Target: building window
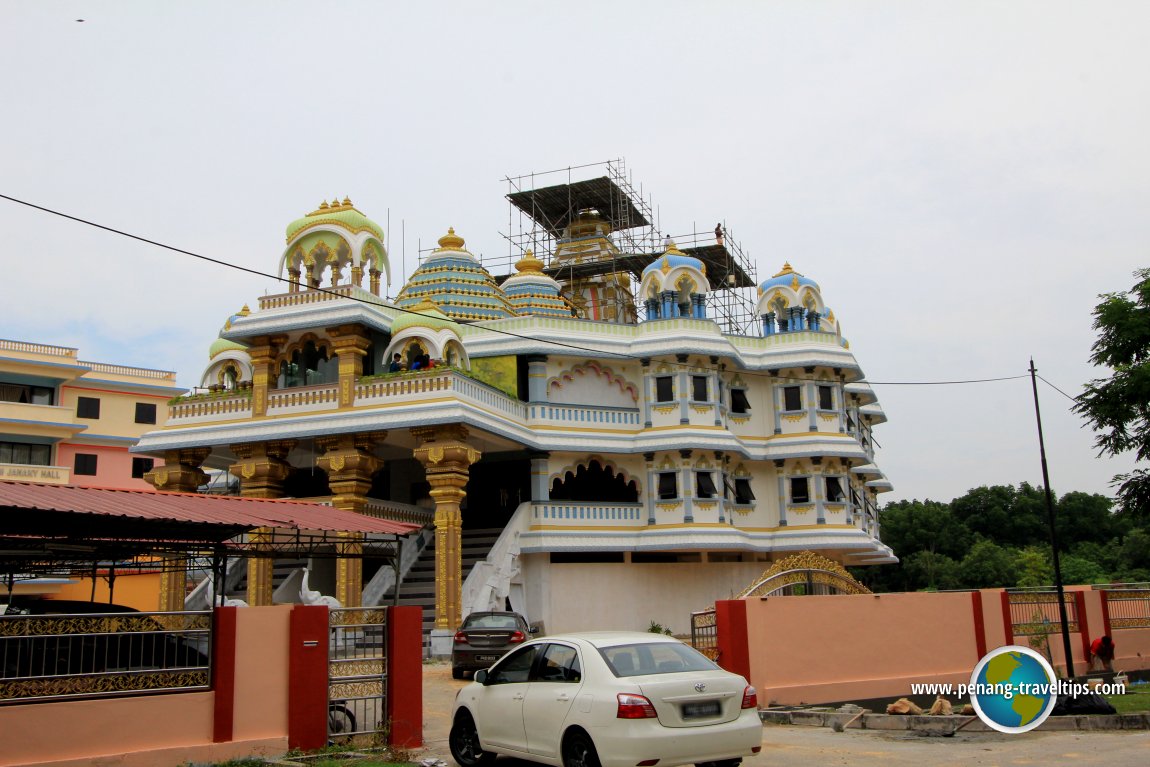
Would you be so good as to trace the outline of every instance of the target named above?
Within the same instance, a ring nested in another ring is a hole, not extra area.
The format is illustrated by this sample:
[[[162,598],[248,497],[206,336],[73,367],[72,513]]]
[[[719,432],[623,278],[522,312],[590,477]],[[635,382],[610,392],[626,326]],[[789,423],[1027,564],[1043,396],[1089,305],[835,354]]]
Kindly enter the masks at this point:
[[[135,423],[144,424],[155,424],[157,417],[157,409],[155,404],[149,403],[136,403],[135,410]]]
[[[80,396],[77,402],[77,417],[89,419],[99,419],[100,415],[100,401],[98,398],[86,397]]]
[[[731,399],[731,413],[746,413],[751,409],[747,397],[745,389],[730,389]]]
[[[0,442],[0,464],[39,465],[46,466],[51,465],[51,446],[49,445],[14,442]]]
[[[42,405],[52,405],[54,397],[54,388],[6,382],[0,382],[0,402],[6,402]]]
[[[133,457],[132,462],[132,478],[142,479],[145,473],[152,471],[154,464],[154,459],[150,458],[137,457]]]
[[[841,503],[845,501],[845,496],[840,478],[833,476],[829,476],[825,478],[826,494],[827,501],[833,503]]]
[[[810,499],[808,478],[804,477],[795,477],[790,479],[791,493],[791,503],[809,503]]]
[[[661,472],[658,476],[658,496],[660,500],[673,500],[678,498],[677,477],[678,472]]]
[[[660,376],[655,379],[656,385],[656,402],[668,402],[673,401],[673,388],[671,376]]]
[[[735,496],[735,504],[746,505],[751,503],[755,500],[755,496],[751,488],[751,481],[747,478],[735,478],[734,482]]]
[[[787,386],[783,388],[784,400],[784,411],[796,411],[802,409],[800,386]]]
[[[692,376],[692,401],[701,402],[705,402],[709,401],[708,396],[707,376]]]
[[[696,497],[703,499],[710,499],[717,496],[717,489],[714,483],[711,472],[707,471],[696,472]]]
[[[833,410],[833,388],[828,385],[821,385],[818,387],[819,399],[819,408],[823,410]]]
[[[75,456],[74,473],[78,475],[93,476],[97,474],[97,455],[77,453]]]

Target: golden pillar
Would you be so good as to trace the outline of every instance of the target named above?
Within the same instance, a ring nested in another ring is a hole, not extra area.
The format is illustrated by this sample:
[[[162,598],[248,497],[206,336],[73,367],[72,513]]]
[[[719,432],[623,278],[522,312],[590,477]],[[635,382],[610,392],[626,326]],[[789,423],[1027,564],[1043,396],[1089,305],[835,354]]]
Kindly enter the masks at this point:
[[[370,292],[376,296],[380,296],[381,278],[381,272],[373,267],[370,271]]]
[[[382,465],[382,461],[373,454],[374,446],[385,439],[387,432],[368,432],[370,433],[335,435],[317,438],[316,445],[324,454],[317,458],[317,463],[327,474],[332,493],[332,505],[337,508],[358,512],[364,511],[372,481],[372,476]],[[336,597],[342,605],[349,607],[360,606],[362,596],[362,536],[356,532],[340,533],[339,553],[348,555],[338,559],[336,565]]]
[[[354,403],[355,388],[363,372],[363,360],[371,346],[370,330],[361,325],[352,323],[327,329],[332,341],[333,348],[338,358],[339,380],[338,390],[339,396],[338,405],[342,408],[350,408]]]
[[[357,287],[362,287],[362,283],[364,272],[362,265],[358,264],[353,264],[351,271],[351,283]]]
[[[210,448],[203,447],[165,451],[163,464],[144,474],[144,479],[160,491],[194,493],[202,485],[208,482],[207,474],[200,468],[210,453]]]
[[[462,589],[461,560],[461,503],[465,497],[470,465],[481,459],[481,453],[467,443],[468,431],[464,425],[454,424],[445,426],[412,428],[411,433],[422,444],[413,453],[425,468],[428,482],[431,487],[430,494],[436,505],[435,518],[436,550],[436,615],[435,628],[440,629],[455,629],[460,622]]]
[[[166,555],[161,557],[162,567],[160,579],[160,589],[158,610],[163,611],[183,611],[185,607],[185,600],[187,592],[187,578],[186,559],[181,556],[174,556]]]
[[[283,496],[283,484],[292,471],[292,467],[285,459],[296,443],[294,439],[258,443],[232,444],[231,449],[239,459],[228,470],[241,480],[241,496],[252,498],[278,498]],[[273,560],[265,557],[250,557],[248,563],[247,603],[253,606],[272,605],[273,579]],[[256,544],[270,540],[273,532],[271,528],[259,528],[251,534],[251,542]]]
[[[268,393],[277,375],[275,364],[281,347],[287,340],[286,336],[279,335],[275,336],[261,336],[255,337],[249,351],[253,372],[252,403],[252,417],[261,417],[267,415],[268,403]]]

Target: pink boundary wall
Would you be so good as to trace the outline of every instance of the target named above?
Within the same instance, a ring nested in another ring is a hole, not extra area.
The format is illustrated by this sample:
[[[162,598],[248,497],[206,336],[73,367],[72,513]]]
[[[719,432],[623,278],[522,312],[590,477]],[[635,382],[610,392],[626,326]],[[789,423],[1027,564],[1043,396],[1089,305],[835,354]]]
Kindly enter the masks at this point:
[[[150,767],[160,764],[223,761],[239,757],[283,755],[301,736],[289,719],[289,700],[300,692],[288,670],[305,648],[292,641],[291,625],[293,613],[326,625],[326,607],[285,605],[253,608],[217,608],[213,687],[211,691],[48,703],[0,705],[0,733],[4,733],[0,757],[2,767],[20,765]],[[388,675],[404,679],[404,690],[393,690],[395,715],[405,722],[421,721],[422,695],[420,622],[407,614],[419,607],[389,608],[389,623],[394,619],[403,633],[388,656]],[[326,727],[326,683],[316,704]],[[421,737],[406,731],[402,745],[421,745]],[[326,657],[322,662],[326,677]]]
[[[758,691],[760,704],[799,705],[909,695],[912,682],[966,684],[978,660],[990,649],[1010,644],[1026,644],[1026,637],[1012,638],[1002,589],[974,592],[770,597],[717,603],[719,663],[728,669],[747,675]],[[1070,634],[1076,674],[1087,674],[1086,654],[1090,640],[1108,630],[1102,591],[1067,589],[1074,592],[1087,634]],[[1125,671],[1150,669],[1150,628],[1112,630],[1117,649],[1114,669]],[[1064,665],[1061,636],[1052,634],[1050,645],[1056,667]],[[745,631],[731,630],[745,624]]]

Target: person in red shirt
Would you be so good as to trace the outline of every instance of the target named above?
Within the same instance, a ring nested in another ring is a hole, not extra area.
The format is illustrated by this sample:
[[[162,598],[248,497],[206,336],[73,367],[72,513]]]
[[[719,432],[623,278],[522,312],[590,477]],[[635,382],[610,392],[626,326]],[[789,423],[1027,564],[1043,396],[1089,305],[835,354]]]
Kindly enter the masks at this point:
[[[1108,634],[1098,638],[1093,641],[1090,648],[1091,662],[1090,669],[1094,670],[1096,662],[1100,662],[1102,668],[1106,671],[1113,671],[1112,663],[1115,651],[1115,645],[1112,639]]]

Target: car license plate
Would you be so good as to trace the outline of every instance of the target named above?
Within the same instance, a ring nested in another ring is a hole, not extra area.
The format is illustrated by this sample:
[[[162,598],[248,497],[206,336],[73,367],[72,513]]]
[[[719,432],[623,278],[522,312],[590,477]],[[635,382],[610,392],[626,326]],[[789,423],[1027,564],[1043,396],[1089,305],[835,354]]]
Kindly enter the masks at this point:
[[[475,660],[479,662],[493,662],[499,659],[500,656],[496,655],[476,655]]]
[[[689,719],[718,716],[721,710],[719,701],[706,701],[708,702],[687,703],[682,705],[682,715],[684,719]]]

